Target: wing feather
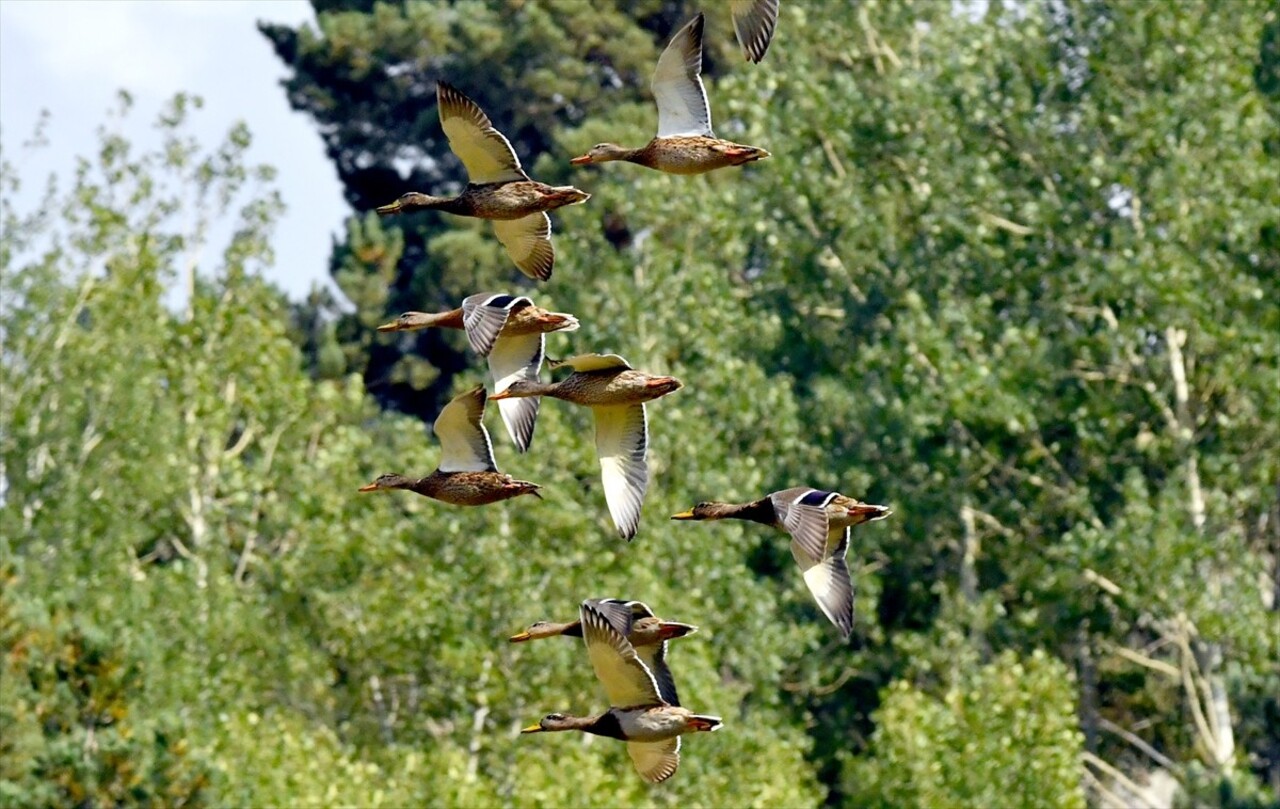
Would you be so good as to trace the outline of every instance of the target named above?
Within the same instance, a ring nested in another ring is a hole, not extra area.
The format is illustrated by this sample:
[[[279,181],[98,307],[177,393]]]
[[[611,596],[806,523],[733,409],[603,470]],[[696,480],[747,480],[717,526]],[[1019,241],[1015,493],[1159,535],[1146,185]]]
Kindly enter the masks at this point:
[[[823,560],[813,560],[797,551],[796,543],[791,544],[793,555],[803,571],[804,580],[821,611],[838,628],[845,639],[851,634],[853,622],[853,589],[846,561],[846,557],[849,540],[849,528],[832,530],[832,539],[836,541],[835,550]]]
[[[538,380],[544,353],[544,334],[534,334],[499,337],[489,354],[487,360],[496,393],[504,391],[517,379]],[[521,453],[526,451],[532,439],[541,399],[537,396],[498,400],[499,411],[509,433]]]
[[[747,59],[754,63],[759,63],[767,53],[776,25],[779,7],[779,0],[731,0],[730,9],[735,34]]]
[[[478,386],[452,399],[442,410],[432,426],[442,446],[439,470],[443,472],[478,471],[497,471],[489,435],[482,422],[486,399],[484,387]]]
[[[806,557],[814,562],[820,561],[828,555],[828,541],[830,530],[827,506],[838,494],[811,489],[797,489],[775,495],[775,509],[782,512],[782,523],[792,537],[793,545],[803,552]],[[784,509],[777,509],[780,504]]]
[[[483,184],[529,180],[510,143],[492,124],[490,120],[475,102],[448,83],[442,81],[437,84],[438,111],[442,127],[448,139],[450,148],[466,168],[470,182],[474,184]]]
[[[514,220],[492,220],[495,233],[515,265],[528,277],[543,281],[551,277],[556,255],[551,240],[551,223],[547,213],[539,212]]]
[[[659,115],[657,138],[678,136],[713,136],[709,106],[705,90],[700,77],[702,61],[703,13],[699,14],[678,31],[659,58],[651,83]]]
[[[589,659],[597,677],[603,686],[612,707],[640,707],[662,704],[656,683],[650,671],[639,658],[631,644],[593,602],[587,601],[580,606],[580,617]]]
[[[593,407],[596,425],[596,442],[606,500],[613,520],[622,537],[629,540],[635,535],[648,482],[646,455],[647,443],[647,420],[644,404],[598,406]]]
[[[680,736],[653,742],[627,741],[627,750],[640,776],[648,783],[659,783],[674,775],[679,765],[681,742]]]
[[[631,370],[631,365],[618,354],[606,354],[590,353],[559,360],[549,360],[548,364],[552,370],[565,366],[577,372],[587,372],[614,369]]]
[[[532,305],[532,300],[523,296],[513,296],[508,294],[486,292],[468,296],[462,304],[465,331],[472,349],[482,356],[487,356],[492,349],[495,341],[505,325],[511,312]]]

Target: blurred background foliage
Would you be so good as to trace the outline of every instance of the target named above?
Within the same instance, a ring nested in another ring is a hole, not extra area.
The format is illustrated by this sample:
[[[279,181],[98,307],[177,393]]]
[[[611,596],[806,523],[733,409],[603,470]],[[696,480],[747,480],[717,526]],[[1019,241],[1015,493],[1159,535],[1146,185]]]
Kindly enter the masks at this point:
[[[137,150],[143,127],[126,94],[101,129],[100,146],[31,211],[14,208],[18,169],[3,155],[0,586],[0,806],[118,805],[1263,806],[1280,801],[1280,377],[1280,13],[1266,0],[1174,4],[1089,1],[783,3],[777,36],[762,66],[742,62],[723,7],[709,4],[705,73],[718,135],[769,148],[769,161],[700,178],[669,177],[626,164],[572,171],[567,159],[599,140],[644,143],[656,125],[647,80],[661,46],[697,5],[668,0],[460,0],[450,3],[315,0],[318,28],[261,27],[290,71],[289,101],[315,120],[354,212],[328,268],[346,300],[322,291],[291,302],[264,281],[278,201],[270,168],[248,163],[249,127],[236,126],[221,144],[196,144],[184,128],[199,99],[179,95],[155,120],[161,146]],[[443,310],[480,289],[517,290],[584,320],[581,332],[549,337],[550,355],[617,350],[642,369],[681,376],[687,388],[651,407],[652,486],[637,540],[618,542],[603,505],[588,413],[548,402],[528,456],[492,427],[501,468],[544,485],[545,498],[464,511],[412,496],[355,496],[379,472],[428,473],[438,456],[427,424],[450,395],[485,378],[461,334],[378,335],[371,327],[406,309]],[[605,707],[578,644],[508,645],[505,637],[537,619],[569,620],[582,597],[642,598],[663,615],[703,626],[670,653],[686,705],[726,717],[724,732],[689,740],[679,775],[656,789],[635,778],[621,744],[572,735],[520,739],[515,730],[549,711]],[[556,277],[535,289],[511,267],[484,223],[431,214],[379,221],[369,211],[408,189],[448,192],[465,180],[437,127],[435,79],[447,77],[482,104],[537,178],[589,189],[590,203],[558,212]],[[856,635],[843,646],[812,604],[780,535],[751,525],[674,524],[665,517],[705,499],[746,500],[789,485],[825,486],[893,507],[895,516],[855,533]]]

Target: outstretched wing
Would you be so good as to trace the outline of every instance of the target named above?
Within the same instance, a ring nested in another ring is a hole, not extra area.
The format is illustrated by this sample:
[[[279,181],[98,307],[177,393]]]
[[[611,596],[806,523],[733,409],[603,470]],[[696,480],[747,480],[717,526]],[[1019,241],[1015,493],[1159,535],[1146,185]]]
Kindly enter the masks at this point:
[[[554,265],[555,254],[551,239],[551,223],[546,213],[539,212],[514,220],[492,220],[495,233],[515,265],[528,277],[543,281],[550,279]]]
[[[612,707],[640,707],[662,704],[655,680],[649,670],[638,657],[633,647],[596,605],[588,600],[580,606],[580,617],[589,659],[597,677],[603,686]]]
[[[782,491],[774,495],[775,510],[781,513],[783,526],[792,537],[793,543],[808,557],[818,562],[828,555],[828,540],[830,529],[827,507],[839,493],[808,489]]]
[[[442,127],[448,139],[450,148],[465,166],[471,183],[480,184],[528,180],[509,141],[498,131],[477,104],[464,94],[446,82],[440,81],[437,85],[438,110]]]
[[[681,741],[680,736],[653,742],[627,741],[627,750],[639,774],[646,782],[657,783],[665,780],[674,775],[679,765]]]
[[[819,607],[829,620],[836,625],[845,639],[851,634],[853,622],[853,590],[846,561],[850,530],[837,528],[832,531],[832,540],[836,542],[834,551],[826,558],[816,559],[809,556],[793,542],[791,547],[793,556],[803,571],[804,580]]]
[[[629,540],[635,535],[648,482],[646,455],[647,443],[647,422],[645,408],[642,404],[598,406],[593,407],[596,425],[596,442],[606,500],[613,520],[622,537]]]
[[[659,114],[657,137],[690,136],[713,136],[709,106],[700,76],[702,60],[703,13],[699,14],[677,32],[659,58],[651,83]]]
[[[462,306],[465,331],[472,349],[482,356],[488,355],[495,341],[505,325],[511,312],[533,304],[529,298],[501,293],[486,293],[473,294],[464,299]]]
[[[456,397],[442,409],[433,426],[442,448],[439,470],[443,472],[478,471],[497,471],[489,436],[482,422],[486,399],[484,387],[478,386]]]
[[[754,63],[759,63],[767,52],[776,24],[779,6],[778,0],[731,0],[730,9],[735,34],[747,59]]]
[[[567,367],[577,372],[587,372],[614,369],[629,370],[632,368],[627,361],[618,354],[606,354],[590,353],[559,360],[548,360],[549,367],[553,370],[563,367]]]
[[[538,380],[543,358],[544,335],[538,334],[499,337],[487,359],[496,393],[504,391],[517,379]],[[520,452],[526,452],[532,439],[542,397],[523,397],[498,400],[499,411],[508,431]]]

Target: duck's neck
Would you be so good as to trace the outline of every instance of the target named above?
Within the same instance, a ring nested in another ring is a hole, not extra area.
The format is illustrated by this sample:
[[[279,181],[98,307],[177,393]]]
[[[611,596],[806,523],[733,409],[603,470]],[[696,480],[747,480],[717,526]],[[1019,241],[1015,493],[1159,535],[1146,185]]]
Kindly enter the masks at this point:
[[[743,504],[713,503],[707,505],[707,519],[734,519],[751,521],[766,525],[773,526],[778,522],[776,513],[770,498],[766,497],[759,500]]]
[[[560,390],[561,382],[549,383],[545,383],[540,381],[533,380],[523,383],[521,396],[525,398],[537,396],[550,396],[555,397]]]
[[[611,710],[603,713],[587,717],[566,717],[573,720],[579,730],[596,735],[619,739],[626,739],[619,717]]]
[[[415,481],[410,485],[403,487],[418,494],[428,497],[434,497],[438,490],[440,481],[440,474],[438,471]]]
[[[414,330],[428,328],[441,328],[464,329],[464,322],[463,311],[460,307],[446,312],[436,313],[413,312],[409,313],[412,317],[408,328]]]
[[[448,210],[452,207],[456,206],[457,198],[447,197],[439,197],[423,193],[419,193],[410,200],[404,203],[405,210]]]
[[[557,634],[573,637],[582,637],[583,633],[581,621],[574,621],[559,625],[559,630]]]

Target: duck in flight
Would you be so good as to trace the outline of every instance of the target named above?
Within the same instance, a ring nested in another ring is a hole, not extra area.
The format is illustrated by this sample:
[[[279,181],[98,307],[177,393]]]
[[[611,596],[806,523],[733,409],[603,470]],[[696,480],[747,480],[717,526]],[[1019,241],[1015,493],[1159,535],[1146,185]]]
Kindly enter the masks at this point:
[[[592,408],[596,427],[596,442],[606,500],[613,520],[622,537],[629,540],[635,535],[648,482],[647,451],[647,416],[644,403],[664,396],[681,388],[683,383],[671,376],[657,376],[634,370],[621,356],[614,354],[586,354],[559,361],[549,361],[550,368],[569,367],[575,372],[558,382],[547,383],[526,379],[515,379],[505,390],[490,397],[493,401],[521,397],[549,396]]]
[[[853,591],[846,561],[851,526],[886,518],[893,512],[885,506],[867,504],[842,494],[803,487],[797,487],[773,493],[753,502],[742,504],[703,502],[691,509],[672,516],[676,520],[709,520],[732,519],[747,520],[771,526],[791,534],[791,553],[803,572],[804,580],[819,607],[846,640],[851,635],[853,620]]]
[[[611,707],[605,712],[583,717],[559,713],[547,714],[538,724],[522,729],[522,733],[552,732],[575,730],[625,741],[633,763],[642,778],[649,783],[661,782],[674,775],[680,763],[681,734],[718,730],[722,723],[720,717],[693,713],[685,708],[669,704],[660,696],[656,680],[635,649],[609,618],[600,602],[587,600],[580,607],[581,628],[591,664],[608,697]]]
[[[661,699],[672,705],[680,705],[674,679],[666,662],[667,642],[696,632],[698,627],[688,624],[661,620],[642,602],[617,599],[601,599],[592,603],[628,641],[656,679]],[[557,636],[583,637],[582,620],[562,623],[546,621],[535,622],[524,631],[510,637],[512,643]]]
[[[672,174],[699,174],[725,167],[736,166],[768,157],[769,153],[763,149],[717,138],[712,129],[710,111],[701,75],[704,16],[700,14],[678,31],[661,55],[651,83],[658,110],[658,133],[648,144],[637,149],[630,149],[611,143],[600,143],[583,155],[570,162],[577,165],[622,160]]]
[[[467,170],[469,182],[461,194],[452,198],[437,197],[418,192],[408,192],[393,202],[375,209],[380,216],[427,209],[439,210],[458,215],[492,220],[496,235],[517,267],[528,277],[545,281],[551,277],[555,256],[550,237],[551,223],[546,211],[586,201],[591,195],[572,186],[552,186],[532,180],[524,171],[508,140],[496,129],[478,105],[454,87],[442,81],[436,85],[439,117],[451,149]]]
[[[503,391],[516,379],[538,380],[543,361],[546,333],[578,330],[579,322],[573,315],[548,311],[537,306],[528,297],[486,292],[468,296],[459,308],[440,313],[406,312],[394,320],[378,327],[379,332],[411,331],[430,327],[464,329],[473,350],[486,357],[496,393]],[[526,451],[532,439],[539,406],[539,398],[503,400],[499,402],[499,411],[509,434],[521,453]]]
[[[418,479],[409,478],[399,474],[384,474],[369,484],[360,488],[360,492],[396,489],[409,490],[430,498],[455,505],[476,506],[488,504],[527,494],[538,497],[539,485],[515,479],[497,470],[488,433],[482,422],[486,399],[484,386],[478,386],[454,398],[442,410],[432,426],[443,447],[438,468],[428,476]]]

